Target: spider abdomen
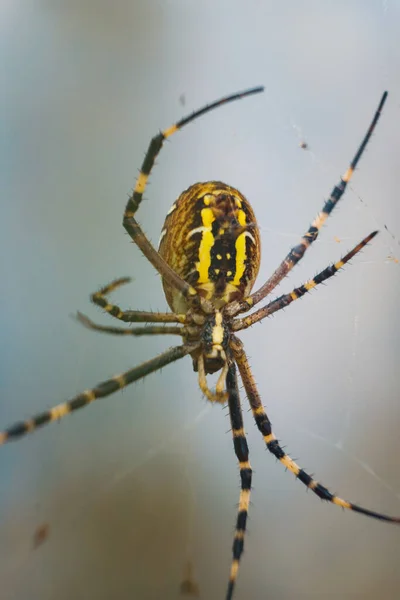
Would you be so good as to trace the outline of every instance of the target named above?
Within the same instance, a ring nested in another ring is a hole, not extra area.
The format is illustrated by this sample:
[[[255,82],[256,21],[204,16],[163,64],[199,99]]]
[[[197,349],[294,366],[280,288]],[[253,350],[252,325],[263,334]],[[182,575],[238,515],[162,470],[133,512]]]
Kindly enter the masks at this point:
[[[166,218],[160,239],[159,252],[176,273],[194,287],[202,297],[212,302],[217,309],[234,300],[238,300],[248,295],[257,277],[260,261],[260,236],[254,212],[246,198],[236,189],[218,181],[196,183],[183,192],[171,208]],[[164,290],[168,304],[175,313],[187,312],[187,305],[180,293],[172,289],[163,281]]]

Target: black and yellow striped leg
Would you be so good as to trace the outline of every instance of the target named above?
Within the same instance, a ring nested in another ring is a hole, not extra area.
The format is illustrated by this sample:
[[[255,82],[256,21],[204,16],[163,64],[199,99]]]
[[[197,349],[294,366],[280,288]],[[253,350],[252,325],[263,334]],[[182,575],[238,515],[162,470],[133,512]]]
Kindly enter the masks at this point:
[[[122,311],[118,305],[108,303],[106,296],[121,286],[131,281],[128,277],[115,280],[91,295],[91,299],[93,303],[99,306],[105,311],[114,317],[124,322],[142,322],[185,323],[187,319],[185,314],[164,313],[140,311]]]
[[[19,422],[2,432],[0,432],[0,445],[19,438],[50,422],[58,420],[76,410],[80,409],[98,399],[104,397],[108,396],[121,389],[133,382],[143,378],[147,375],[183,357],[196,349],[197,344],[188,344],[171,348],[158,356],[108,380],[100,383],[92,389],[87,390],[68,401],[58,405],[25,421]]]
[[[286,307],[294,301],[301,297],[319,284],[325,281],[334,275],[372,240],[378,232],[374,231],[364,239],[339,261],[331,265],[319,273],[315,277],[299,287],[294,289],[291,293],[283,295],[268,304],[264,307],[256,311],[250,315],[241,319],[235,319],[232,327],[233,331],[239,331],[249,327],[255,323]]]
[[[238,572],[240,559],[243,552],[247,518],[250,499],[252,475],[252,469],[249,460],[249,452],[244,430],[242,412],[240,402],[235,362],[232,361],[229,365],[226,381],[226,388],[228,395],[228,403],[235,453],[238,459],[239,463],[241,483],[241,488],[239,500],[239,505],[232,550],[233,554],[228,587],[226,596],[226,600],[231,600],[233,593]]]
[[[384,92],[369,128],[349,167],[333,190],[329,198],[324,205],[322,210],[313,221],[308,230],[302,238],[299,244],[292,248],[284,260],[267,281],[261,288],[252,294],[242,302],[235,302],[227,309],[226,314],[231,317],[246,311],[266,297],[282,280],[301,259],[308,248],[317,238],[320,230],[334,208],[342,196],[349,182],[381,115],[382,109],[386,100],[388,93]]]
[[[155,160],[161,149],[165,140],[187,124],[211,110],[229,102],[264,91],[262,87],[258,87],[225,97],[200,109],[153,137],[150,143],[132,194],[128,201],[123,218],[123,225],[132,239],[138,246],[149,261],[169,285],[182,293],[192,306],[200,306],[200,299],[195,289],[176,274],[157,252],[140,227],[135,218],[135,214],[142,200],[149,176],[154,165]],[[211,312],[211,305],[203,300],[201,305]]]
[[[271,424],[263,406],[245,353],[241,341],[234,336],[232,339],[231,345],[249,401],[257,427],[261,433],[268,449],[271,453],[309,489],[321,499],[376,519],[389,522],[400,524],[400,517],[393,517],[372,511],[347,501],[330,492],[328,489],[318,482],[310,475],[297,465],[289,455],[285,453],[272,431]]]
[[[162,325],[156,326],[150,326],[134,328],[126,327],[128,328],[123,328],[104,326],[95,323],[86,316],[78,311],[76,316],[78,321],[87,328],[93,330],[116,335],[129,336],[157,335],[161,334],[168,335],[179,335],[184,336],[187,331],[185,327],[173,326],[166,326]]]

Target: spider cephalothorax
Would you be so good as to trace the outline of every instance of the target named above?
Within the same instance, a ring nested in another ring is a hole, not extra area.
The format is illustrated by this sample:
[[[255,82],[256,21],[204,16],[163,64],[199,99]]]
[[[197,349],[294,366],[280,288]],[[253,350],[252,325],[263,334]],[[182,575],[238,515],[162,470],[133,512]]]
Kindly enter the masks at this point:
[[[224,319],[223,314],[220,310],[216,310],[212,315],[208,315],[201,329],[200,338],[201,344],[199,348],[192,354],[194,371],[198,371],[200,388],[209,400],[219,402],[225,402],[227,399],[227,393],[225,390],[225,383],[228,367],[230,332],[230,326]],[[215,393],[211,392],[207,383],[206,375],[221,371],[216,386]]]
[[[260,257],[260,237],[254,213],[248,201],[238,190],[218,181],[195,184],[182,193],[169,211],[163,228],[158,253],[144,234],[135,218],[155,159],[165,140],[182,127],[213,108],[234,100],[263,91],[263,88],[255,88],[222,99],[197,111],[155,136],[151,141],[134,189],[125,210],[123,224],[132,239],[161,276],[166,298],[172,313],[162,313],[122,310],[108,301],[107,295],[129,280],[122,277],[92,294],[92,301],[118,320],[130,323],[162,323],[136,328],[120,328],[97,325],[78,312],[78,318],[85,326],[98,331],[120,335],[140,335],[167,334],[181,336],[183,343],[146,362],[85,391],[69,401],[19,423],[0,433],[0,444],[18,438],[40,426],[60,418],[102,397],[106,396],[187,355],[191,355],[201,389],[209,400],[228,403],[234,448],[239,463],[241,487],[226,600],[232,599],[243,548],[252,479],[252,473],[243,422],[237,375],[239,371],[255,422],[269,451],[309,489],[321,499],[374,518],[400,524],[400,519],[374,512],[349,502],[332,493],[294,462],[285,452],[272,432],[271,423],[262,404],[243,345],[236,333],[287,306],[313,288],[331,277],[365,246],[378,233],[373,231],[342,258],[299,287],[243,317],[238,316],[258,304],[272,291],[301,259],[309,246],[315,241],[322,226],[341,197],[374,130],[387,96],[385,91],[369,128],[351,164],[298,244],[294,246],[268,280],[255,292],[251,293],[259,269]],[[214,393],[209,389],[205,375],[220,371]]]

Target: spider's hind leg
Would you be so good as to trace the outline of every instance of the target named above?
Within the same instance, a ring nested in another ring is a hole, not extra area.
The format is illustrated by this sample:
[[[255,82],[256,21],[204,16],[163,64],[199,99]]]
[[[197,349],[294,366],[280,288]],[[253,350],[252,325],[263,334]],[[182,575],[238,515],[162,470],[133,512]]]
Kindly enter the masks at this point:
[[[133,241],[140,249],[144,255],[163,278],[168,285],[181,293],[191,307],[207,306],[207,302],[201,299],[194,288],[178,275],[174,271],[156,250],[144,233],[135,218],[136,213],[142,200],[145,189],[156,158],[162,148],[164,141],[187,124],[204,114],[222,105],[250,95],[262,92],[264,87],[257,87],[222,98],[194,112],[163,131],[154,136],[151,140],[139,173],[132,196],[128,200],[123,219],[123,225]]]
[[[400,517],[393,517],[373,511],[347,501],[332,493],[324,486],[303,470],[289,455],[285,453],[272,431],[271,424],[263,406],[245,353],[241,342],[237,337],[233,337],[231,345],[248,398],[256,424],[263,437],[269,451],[290,471],[309,489],[321,499],[376,519],[394,523],[400,524]]]
[[[243,424],[242,407],[241,409],[235,363],[232,361],[229,366],[226,378],[226,386],[228,394],[228,403],[235,453],[239,462],[241,485],[239,504],[232,550],[232,557],[231,568],[228,587],[226,596],[226,600],[231,600],[238,573],[239,565],[244,546],[244,539],[250,499],[252,476],[252,469],[249,460],[249,452]]]

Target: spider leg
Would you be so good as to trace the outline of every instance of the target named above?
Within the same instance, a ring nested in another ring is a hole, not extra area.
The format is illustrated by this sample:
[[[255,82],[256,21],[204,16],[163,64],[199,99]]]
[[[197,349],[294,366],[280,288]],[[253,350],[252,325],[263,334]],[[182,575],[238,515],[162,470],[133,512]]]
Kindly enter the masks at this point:
[[[225,404],[227,400],[227,394],[224,390],[225,381],[228,371],[228,363],[225,355],[225,361],[217,382],[216,386],[216,390],[217,391],[213,392],[209,389],[206,376],[204,361],[204,357],[202,353],[198,356],[198,380],[199,386],[204,395],[212,402],[215,402]]]
[[[233,323],[232,330],[237,331],[248,328],[255,323],[284,308],[301,297],[319,284],[325,281],[331,277],[368,244],[375,236],[379,232],[375,231],[365,238],[339,261],[329,266],[318,274],[315,277],[299,287],[294,289],[291,293],[285,294],[276,299],[265,306],[246,317],[241,319],[235,319]]]
[[[133,328],[124,328],[103,326],[95,323],[86,316],[78,311],[76,317],[79,322],[84,326],[89,329],[116,335],[130,335],[134,336],[168,334],[185,336],[186,328],[177,326],[152,326]]]
[[[231,345],[249,401],[256,424],[262,435],[268,449],[272,454],[308,488],[321,499],[376,519],[389,522],[400,524],[400,517],[393,517],[372,511],[347,501],[330,492],[327,488],[315,480],[291,459],[289,455],[285,453],[272,431],[271,424],[263,406],[241,341],[234,336],[232,340]]]
[[[100,398],[108,396],[117,391],[155,371],[183,357],[196,349],[197,344],[187,344],[173,347],[152,359],[141,364],[125,372],[100,383],[93,388],[85,391],[66,402],[58,405],[27,420],[15,423],[14,425],[0,433],[0,445],[21,437],[46,424],[59,419],[87,405]]]
[[[263,91],[264,87],[257,87],[221,99],[200,109],[153,137],[150,143],[139,173],[132,196],[128,200],[123,219],[123,226],[148,260],[160,274],[168,285],[181,292],[182,294],[192,306],[200,306],[200,298],[194,288],[176,274],[173,270],[159,254],[147,238],[134,217],[141,202],[154,162],[163,145],[164,141],[184,126],[204,114],[226,103]],[[207,302],[203,300],[201,304],[205,306]]]
[[[239,565],[244,546],[244,538],[250,498],[252,475],[252,469],[249,460],[249,453],[243,425],[242,409],[241,409],[235,363],[232,361],[229,365],[228,372],[226,378],[226,387],[228,394],[228,403],[235,453],[239,462],[241,485],[239,504],[232,550],[233,555],[227,592],[226,596],[226,600],[231,600],[238,573]]]
[[[105,295],[107,295],[126,283],[130,282],[130,278],[126,277],[115,280],[91,295],[92,302],[100,307],[114,317],[125,322],[162,322],[185,323],[187,319],[186,315],[182,314],[136,311],[122,311],[119,306],[109,303]]]
[[[341,178],[339,183],[334,187],[329,198],[325,203],[321,211],[314,220],[307,231],[301,239],[299,244],[292,248],[283,261],[263,286],[243,301],[232,303],[226,311],[227,316],[233,316],[246,311],[266,297],[282,280],[302,258],[308,248],[317,238],[321,228],[342,196],[364,151],[367,144],[370,139],[378,121],[388,94],[389,93],[385,91],[366,134],[353,159],[349,167]]]

